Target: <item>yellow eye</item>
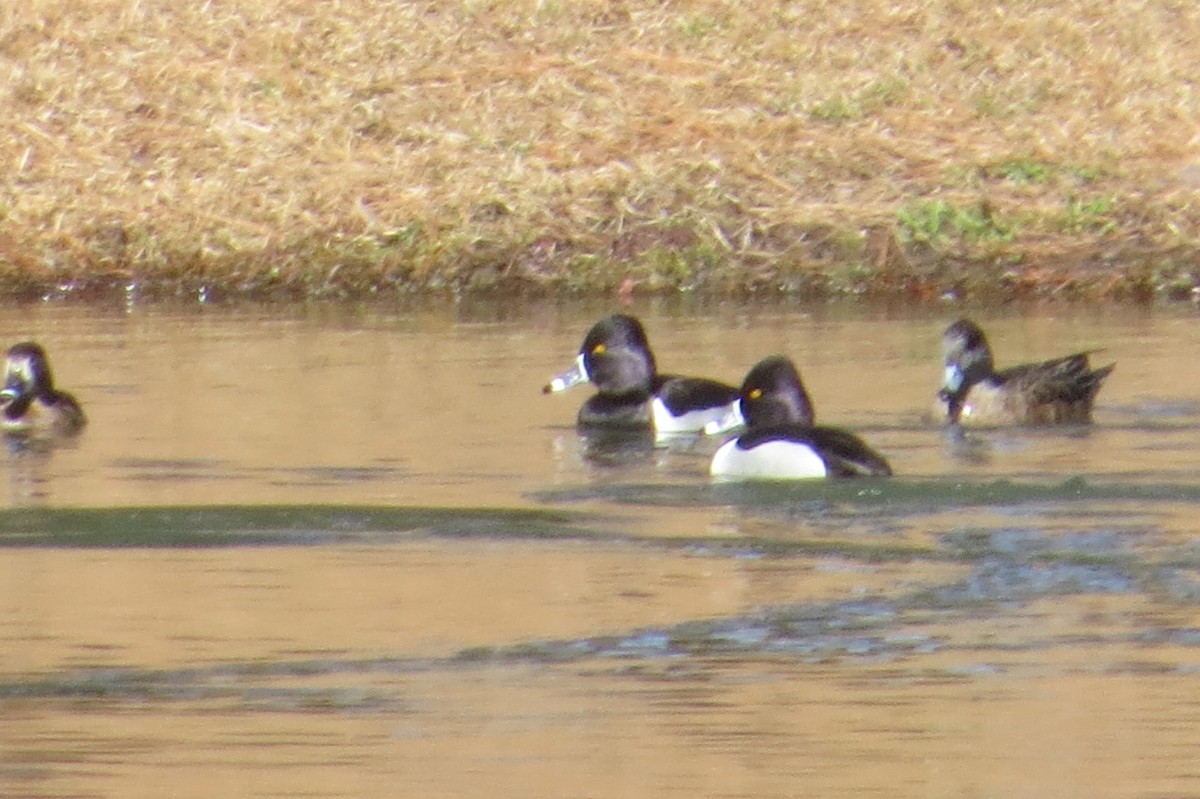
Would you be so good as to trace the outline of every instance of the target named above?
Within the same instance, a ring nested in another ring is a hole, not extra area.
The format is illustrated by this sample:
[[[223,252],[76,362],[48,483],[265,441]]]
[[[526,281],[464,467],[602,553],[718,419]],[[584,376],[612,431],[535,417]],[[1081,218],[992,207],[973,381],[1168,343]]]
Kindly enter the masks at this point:
[[[753,388],[748,393],[748,399],[755,400],[760,399],[763,393],[760,388]]]
[[[607,348],[605,344],[601,343],[594,346],[592,350],[592,355],[600,355],[606,352]]]

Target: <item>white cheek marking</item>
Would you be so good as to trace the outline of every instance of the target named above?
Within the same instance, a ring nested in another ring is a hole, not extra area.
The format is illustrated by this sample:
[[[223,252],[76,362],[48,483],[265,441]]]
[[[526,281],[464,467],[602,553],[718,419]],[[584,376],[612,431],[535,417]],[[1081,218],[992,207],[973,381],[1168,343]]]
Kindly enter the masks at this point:
[[[770,441],[748,450],[739,449],[736,439],[724,443],[715,454],[710,466],[710,475],[724,479],[800,479],[823,478],[829,474],[823,459],[811,448],[804,444],[786,441]]]
[[[703,431],[705,435],[715,436],[744,425],[745,421],[740,409],[740,401],[736,400],[726,407],[724,415],[719,420],[711,422],[705,425]]]
[[[958,391],[961,385],[963,377],[961,369],[956,366],[946,366],[944,372],[942,387],[945,390],[952,393]]]

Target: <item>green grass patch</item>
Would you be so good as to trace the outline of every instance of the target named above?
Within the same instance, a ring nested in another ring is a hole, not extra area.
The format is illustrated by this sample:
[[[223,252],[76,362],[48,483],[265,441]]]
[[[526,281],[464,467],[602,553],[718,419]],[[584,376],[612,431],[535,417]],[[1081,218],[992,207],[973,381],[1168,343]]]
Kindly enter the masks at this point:
[[[1058,221],[1061,230],[1071,234],[1086,233],[1107,234],[1116,230],[1118,224],[1114,216],[1115,199],[1109,196],[1085,199],[1073,195],[1066,198],[1063,204],[1063,209]]]
[[[1005,180],[1018,185],[1044,183],[1052,179],[1057,172],[1057,167],[1047,162],[1033,159],[1019,158],[1000,162],[994,165],[984,167],[984,173],[988,178]]]
[[[999,216],[986,201],[971,205],[958,205],[942,200],[929,200],[906,205],[897,212],[896,219],[903,239],[908,242],[937,246],[956,241],[969,243],[988,242],[1011,242],[1016,234],[1016,221]]]
[[[899,76],[889,76],[872,81],[859,90],[851,94],[838,94],[814,103],[808,109],[809,117],[815,121],[837,123],[869,117],[888,107],[898,105],[905,101],[909,95],[909,82]]]

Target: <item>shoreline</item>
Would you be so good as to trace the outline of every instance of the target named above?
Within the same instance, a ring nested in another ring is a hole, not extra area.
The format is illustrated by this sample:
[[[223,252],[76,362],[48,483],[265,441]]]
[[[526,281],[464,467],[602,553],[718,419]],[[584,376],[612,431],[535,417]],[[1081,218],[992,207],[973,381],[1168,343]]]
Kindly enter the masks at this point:
[[[719,264],[711,254],[690,249],[656,250],[647,257],[622,262],[593,259],[589,275],[527,262],[529,251],[464,268],[417,272],[400,264],[365,262],[352,251],[338,260],[327,245],[318,245],[333,266],[316,274],[269,266],[267,254],[250,255],[242,262],[227,258],[220,269],[146,268],[23,270],[0,261],[0,298],[17,304],[45,300],[227,303],[247,301],[268,303],[326,301],[362,302],[417,299],[534,298],[593,300],[611,296],[621,300],[694,296],[715,299],[791,299],[803,301],[862,300],[921,304],[950,301],[969,305],[1047,300],[1145,305],[1200,302],[1200,270],[1179,265],[1188,262],[1200,264],[1200,253],[1144,250],[1124,256],[1110,248],[1088,247],[1032,265],[940,255],[927,248],[902,248],[892,235],[865,235],[862,258],[793,265],[782,261],[766,265],[732,257]]]

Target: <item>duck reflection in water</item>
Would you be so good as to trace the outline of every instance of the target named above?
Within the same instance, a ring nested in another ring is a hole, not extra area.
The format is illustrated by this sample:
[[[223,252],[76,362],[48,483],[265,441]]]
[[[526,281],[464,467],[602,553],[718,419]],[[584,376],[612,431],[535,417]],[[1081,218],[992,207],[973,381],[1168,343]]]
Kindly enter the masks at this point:
[[[637,463],[644,463],[654,456],[657,441],[655,433],[649,428],[614,429],[580,427],[579,432],[579,439],[584,459],[595,466],[616,468]]]
[[[569,434],[556,435],[553,442],[556,459],[585,462],[598,471],[616,470],[629,474],[628,469],[648,468],[652,470],[679,468],[694,461],[706,463],[722,439],[695,434],[677,434],[670,436],[658,436],[650,428],[612,429],[581,426]]]
[[[64,445],[73,447],[73,443],[57,442],[23,436],[6,434],[3,439],[6,450],[10,504],[12,508],[45,506],[51,501],[52,471],[50,465],[56,449]]]

